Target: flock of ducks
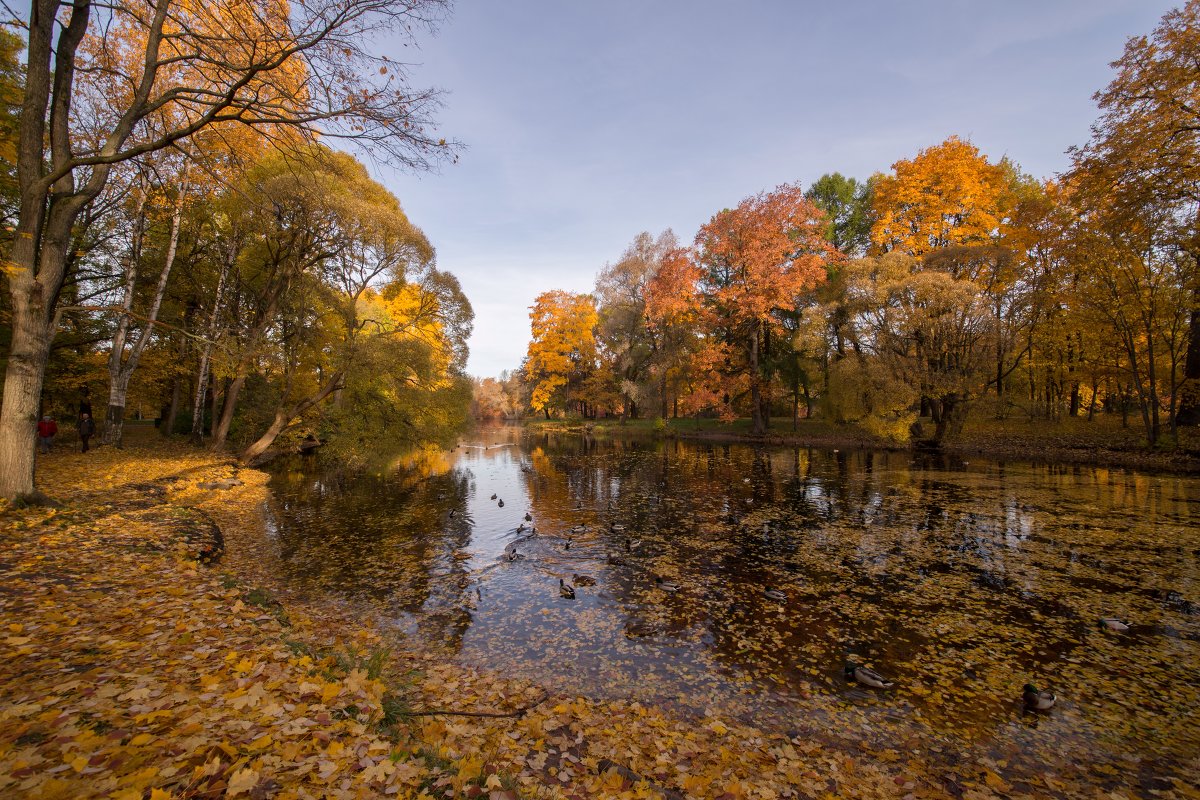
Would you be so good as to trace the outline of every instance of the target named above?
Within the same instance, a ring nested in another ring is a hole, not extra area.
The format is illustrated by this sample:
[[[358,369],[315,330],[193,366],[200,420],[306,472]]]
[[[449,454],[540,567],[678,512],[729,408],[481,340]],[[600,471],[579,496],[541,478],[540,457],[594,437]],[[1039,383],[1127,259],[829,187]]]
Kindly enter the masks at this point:
[[[896,685],[874,670],[851,662],[844,667],[845,680],[876,689],[888,689]],[[1039,690],[1032,682],[1023,686],[1022,701],[1026,709],[1033,711],[1047,711],[1057,703],[1057,696],[1050,690]],[[595,579],[585,575],[572,574],[572,583],[568,584],[563,578],[559,577],[559,596],[565,599],[576,599],[578,586],[595,586]],[[1096,622],[1099,628],[1118,633],[1129,632],[1130,624],[1115,617],[1102,617]],[[683,585],[656,575],[655,580],[656,587],[663,592],[673,594],[682,590]],[[762,592],[766,598],[784,604],[789,603],[788,593],[773,587],[765,587]],[[570,535],[565,538],[564,550],[570,550],[573,536],[587,531],[586,525],[576,525],[570,529]],[[609,553],[606,557],[606,563],[612,566],[624,566],[629,562],[622,556]],[[627,554],[633,554],[643,542],[625,537],[624,549]],[[505,557],[511,562],[523,558],[513,545],[506,549]],[[613,533],[622,533],[626,531],[626,525],[615,523],[608,526]],[[499,508],[504,506],[504,501],[493,494],[490,499],[497,502]],[[524,522],[532,523],[533,518],[530,512],[525,512]],[[523,522],[517,529],[518,533],[525,532],[526,528]],[[530,527],[531,534],[536,534],[538,528]]]

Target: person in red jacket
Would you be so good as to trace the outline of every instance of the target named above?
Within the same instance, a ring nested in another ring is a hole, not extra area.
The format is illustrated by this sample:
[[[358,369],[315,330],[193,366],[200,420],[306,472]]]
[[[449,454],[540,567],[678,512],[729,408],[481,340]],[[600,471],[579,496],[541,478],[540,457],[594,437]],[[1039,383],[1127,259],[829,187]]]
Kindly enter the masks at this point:
[[[57,425],[51,415],[47,414],[42,417],[37,426],[39,441],[39,448],[41,452],[49,454],[54,437],[58,431]]]

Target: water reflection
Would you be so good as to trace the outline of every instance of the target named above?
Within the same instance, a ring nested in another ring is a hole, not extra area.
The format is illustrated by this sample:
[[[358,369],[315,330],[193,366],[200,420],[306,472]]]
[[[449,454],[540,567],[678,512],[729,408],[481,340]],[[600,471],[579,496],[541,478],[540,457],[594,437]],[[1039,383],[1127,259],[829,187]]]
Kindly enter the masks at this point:
[[[725,444],[623,441],[491,429],[447,454],[427,454],[380,475],[352,476],[299,460],[279,466],[273,480],[275,528],[282,570],[295,587],[367,601],[410,635],[467,663],[491,666],[569,692],[642,697],[695,710],[718,707],[778,729],[859,738],[865,725],[876,740],[910,748],[915,737],[935,753],[972,743],[1034,773],[1052,760],[1062,771],[1118,762],[1133,752],[1144,768],[1175,773],[1200,746],[1192,710],[1200,699],[1200,587],[1197,570],[1200,482],[1186,477],[1156,477],[1096,468],[952,462],[907,453],[764,449]],[[1056,689],[1061,700],[1054,713],[1029,720],[1014,701],[1026,679]],[[848,658],[870,664],[896,681],[896,689],[881,693],[847,684],[841,671]],[[1110,615],[1132,620],[1128,635],[1098,630],[1096,618]],[[560,578],[578,587],[574,601],[559,597]],[[765,596],[768,586],[787,593],[786,604]]]

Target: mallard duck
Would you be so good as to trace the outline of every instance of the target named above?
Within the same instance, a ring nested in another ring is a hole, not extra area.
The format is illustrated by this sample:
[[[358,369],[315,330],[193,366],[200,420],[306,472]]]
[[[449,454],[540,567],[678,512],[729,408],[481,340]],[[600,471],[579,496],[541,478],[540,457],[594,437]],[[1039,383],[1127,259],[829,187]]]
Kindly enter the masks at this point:
[[[504,507],[504,502],[501,498],[499,501],[498,499],[498,507]]]
[[[1116,632],[1125,632],[1129,630],[1131,626],[1117,618],[1109,617],[1103,617],[1098,620],[1098,626]]]
[[[783,591],[773,588],[765,588],[763,594],[769,599],[784,603],[788,602],[788,595]]]
[[[611,530],[615,532],[622,532],[627,528],[624,524],[615,523],[611,525]]]
[[[515,548],[507,553],[507,557],[508,561],[512,562],[517,560],[522,557]]]
[[[680,591],[681,587],[676,583],[664,580],[661,576],[655,578],[658,588],[669,593],[674,593]]]
[[[523,533],[526,529],[524,523],[520,523],[517,528],[516,531],[518,533]]]
[[[531,522],[533,519],[532,515],[528,512],[524,515],[524,520],[527,522]]]
[[[570,531],[573,534],[578,534],[586,531],[586,525],[578,525],[571,528]]]
[[[497,499],[497,494],[493,493],[490,498],[493,501]]]
[[[596,579],[587,575],[577,574],[572,575],[573,584],[579,586],[594,586],[596,583]]]
[[[569,551],[571,547],[573,541],[569,538],[567,538],[564,544],[564,551]]]
[[[576,596],[575,587],[565,584],[564,580],[560,577],[560,596],[569,599],[575,599]]]
[[[1047,710],[1054,706],[1056,702],[1056,697],[1054,693],[1049,691],[1039,691],[1032,683],[1027,683],[1023,688],[1023,700],[1026,707],[1032,710]]]
[[[876,672],[870,669],[852,663],[845,666],[845,675],[848,680],[852,680],[860,684],[875,688],[885,689],[893,686],[893,682],[888,681]]]
[[[608,565],[621,566],[626,564],[625,560],[618,556],[611,554],[607,554],[606,559]]]

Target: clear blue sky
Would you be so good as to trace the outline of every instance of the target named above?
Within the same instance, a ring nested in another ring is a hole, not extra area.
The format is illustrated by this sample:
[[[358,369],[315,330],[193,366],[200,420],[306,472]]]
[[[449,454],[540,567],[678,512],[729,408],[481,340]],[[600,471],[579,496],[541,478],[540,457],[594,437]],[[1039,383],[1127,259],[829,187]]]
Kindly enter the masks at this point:
[[[599,269],[619,256],[638,231],[672,229],[687,243],[713,214],[760,190],[797,180],[807,185],[827,171],[864,178],[953,134],[969,139],[993,160],[1006,155],[1036,176],[1047,177],[1067,167],[1066,148],[1085,142],[1096,111],[1091,95],[1108,83],[1127,36],[1148,33],[1175,3],[1158,0],[919,0],[806,2],[802,0],[457,0],[452,17],[415,52],[410,48],[389,55],[418,63],[413,83],[437,86],[449,92],[438,122],[441,133],[468,145],[459,162],[427,176],[375,170],[438,249],[439,266],[458,275],[476,313],[468,370],[481,377],[518,367],[529,338],[528,309],[537,294],[554,288],[589,292]]]

